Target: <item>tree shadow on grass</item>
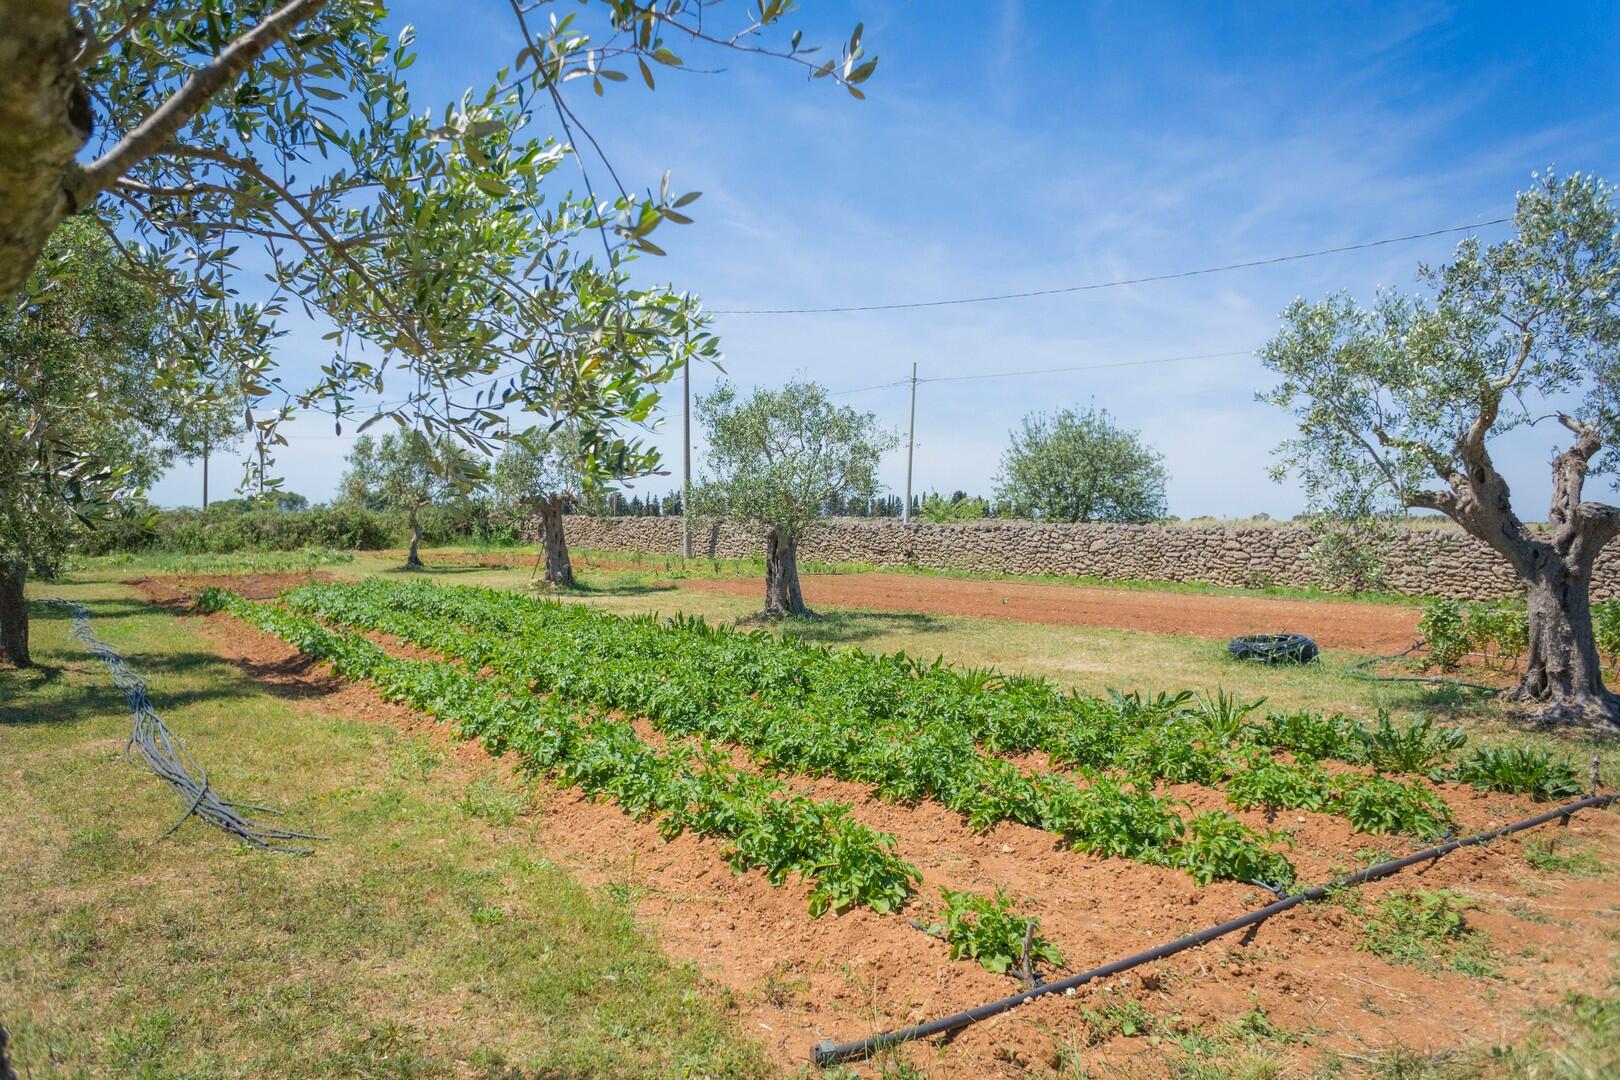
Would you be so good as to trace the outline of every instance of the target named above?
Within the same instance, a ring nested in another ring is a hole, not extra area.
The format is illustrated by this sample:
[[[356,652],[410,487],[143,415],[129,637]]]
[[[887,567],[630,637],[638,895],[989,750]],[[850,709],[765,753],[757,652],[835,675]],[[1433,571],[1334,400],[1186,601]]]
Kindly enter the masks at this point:
[[[557,595],[607,596],[638,596],[675,591],[679,586],[669,581],[641,582],[624,582],[608,584],[594,584],[586,580],[576,578],[575,584],[569,589],[557,591]]]
[[[89,611],[93,626],[98,621],[105,619],[117,619],[154,613],[155,605],[140,600],[128,599],[98,599],[82,602]],[[31,599],[28,608],[30,623],[70,623],[72,611],[65,605],[46,602],[42,599]]]
[[[945,620],[924,613],[835,610],[824,610],[805,617],[769,618],[756,614],[737,620],[737,627],[747,629],[773,629],[786,636],[823,644],[846,644],[866,641],[891,633],[943,633],[951,628]]]
[[[122,691],[118,689],[104,663],[90,654],[74,652],[75,640],[65,652],[51,654],[61,664],[41,664],[31,669],[0,669],[0,727],[18,727],[69,723],[91,715],[128,715],[128,703]],[[165,684],[171,678],[225,662],[210,652],[131,653],[123,654],[131,669],[147,683],[149,699],[158,713],[195,704],[220,704],[249,696],[246,688],[223,688],[164,690]],[[74,673],[78,679],[65,678]]]

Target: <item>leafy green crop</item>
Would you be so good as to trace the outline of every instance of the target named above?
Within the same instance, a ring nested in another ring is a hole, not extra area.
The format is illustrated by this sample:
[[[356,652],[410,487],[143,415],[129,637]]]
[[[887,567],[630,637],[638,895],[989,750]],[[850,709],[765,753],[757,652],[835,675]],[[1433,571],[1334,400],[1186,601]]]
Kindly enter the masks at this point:
[[[730,840],[728,859],[737,870],[760,868],[775,885],[797,872],[811,883],[810,907],[813,915],[861,904],[884,914],[903,904],[921,878],[914,867],[897,856],[893,838],[853,821],[845,804],[819,801],[786,792],[779,781],[742,772],[729,765],[724,754],[700,741],[659,752],[642,741],[628,724],[599,714],[577,715],[557,697],[537,697],[508,680],[478,677],[476,668],[444,662],[395,658],[361,636],[332,630],[308,616],[223,593],[210,598],[222,608],[314,657],[328,661],[339,676],[371,682],[390,700],[403,702],[453,724],[461,738],[478,738],[493,753],[516,751],[536,770],[552,770],[594,796],[610,798],[635,817],[655,821],[666,838],[687,831]]]
[[[999,888],[993,898],[942,887],[941,923],[930,927],[929,931],[943,938],[949,946],[951,959],[973,958],[988,970],[1000,974],[1008,973],[1021,961],[1026,934],[1030,934],[1029,955],[1032,967],[1037,961],[1056,967],[1064,962],[1058,948],[1039,934],[1039,919],[1017,915],[1004,891]]]
[[[1454,772],[1455,779],[1486,790],[1530,795],[1538,801],[1548,801],[1579,796],[1583,790],[1578,774],[1567,761],[1556,761],[1548,751],[1521,746],[1497,747],[1478,747],[1457,763]]]
[[[1117,732],[1129,735],[1111,756],[1078,765],[1083,784],[1061,774],[1029,774],[987,750],[990,745],[1016,750],[1051,735],[1054,708],[1072,729],[1075,710],[1096,704],[1059,693],[1044,680],[976,676],[965,680],[942,663],[830,650],[704,624],[698,620],[623,619],[579,606],[542,602],[490,590],[367,581],[356,586],[312,586],[289,593],[286,603],[329,621],[385,631],[537,692],[649,719],[669,737],[694,736],[744,746],[768,769],[857,780],[895,801],[937,800],[981,828],[1006,820],[1059,832],[1081,850],[1188,868],[1195,877],[1210,878],[1175,853],[1185,826],[1172,801],[1152,793],[1133,761],[1174,754],[1183,743],[1194,752],[1174,770],[1162,761],[1152,771],[1179,779],[1224,775],[1225,749],[1207,751],[1208,727],[1186,704],[1191,695],[1125,700]],[[1230,843],[1246,837],[1256,861],[1266,859],[1265,838],[1225,814]],[[1156,717],[1157,727],[1130,735],[1128,722]],[[1121,784],[1111,771],[1134,777]]]

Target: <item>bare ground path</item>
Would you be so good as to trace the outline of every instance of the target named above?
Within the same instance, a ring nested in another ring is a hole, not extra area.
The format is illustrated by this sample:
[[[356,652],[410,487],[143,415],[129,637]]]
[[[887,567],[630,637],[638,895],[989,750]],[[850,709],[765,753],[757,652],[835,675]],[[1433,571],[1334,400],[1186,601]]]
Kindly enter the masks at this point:
[[[1090,626],[1225,639],[1248,633],[1296,632],[1308,635],[1325,648],[1384,654],[1407,648],[1415,638],[1419,609],[1403,605],[1346,601],[1318,601],[994,580],[977,580],[878,572],[830,575],[805,575],[801,582],[808,605],[961,616],[1057,625]],[[682,580],[681,588],[737,595],[764,594],[761,583],[751,579],[718,578]]]

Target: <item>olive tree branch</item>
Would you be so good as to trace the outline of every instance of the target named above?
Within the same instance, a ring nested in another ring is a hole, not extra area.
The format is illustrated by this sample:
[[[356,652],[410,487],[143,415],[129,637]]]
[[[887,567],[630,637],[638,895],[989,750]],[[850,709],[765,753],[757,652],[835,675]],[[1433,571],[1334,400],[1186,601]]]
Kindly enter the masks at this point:
[[[291,0],[248,31],[191,75],[183,85],[100,158],[69,176],[67,187],[71,206],[82,206],[141,161],[161,151],[189,120],[205,109],[215,95],[242,75],[265,53],[301,23],[324,7],[326,0]]]

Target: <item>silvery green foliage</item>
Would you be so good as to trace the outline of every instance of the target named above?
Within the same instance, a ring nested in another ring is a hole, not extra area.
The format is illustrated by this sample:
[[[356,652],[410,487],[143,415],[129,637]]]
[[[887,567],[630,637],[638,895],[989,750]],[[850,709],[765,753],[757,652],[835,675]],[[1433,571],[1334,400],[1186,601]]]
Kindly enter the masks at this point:
[[[1065,409],[1050,415],[1035,412],[1024,418],[1021,429],[1011,433],[1011,443],[1002,460],[996,493],[997,505],[1014,516],[1054,522],[1144,522],[1162,519],[1166,513],[1166,473],[1162,456],[1136,434],[1119,426],[1105,409],[1088,408],[1084,410]]]
[[[692,501],[696,514],[762,523],[779,531],[786,538],[795,538],[834,501],[863,501],[876,495],[880,487],[876,473],[883,454],[899,445],[898,435],[881,427],[875,414],[829,403],[824,388],[814,383],[794,381],[777,390],[758,389],[745,401],[739,400],[735,388],[726,382],[696,402],[695,412],[706,429],[707,459]]]
[[[649,419],[661,384],[686,361],[719,355],[698,302],[669,288],[633,288],[624,265],[634,254],[662,254],[651,234],[664,222],[686,223],[696,192],[627,190],[604,158],[594,188],[584,160],[597,144],[572,113],[563,90],[571,83],[597,92],[635,72],[651,88],[654,69],[686,66],[672,46],[765,54],[856,89],[874,72],[857,28],[835,57],[823,58],[797,34],[778,46],[772,33],[795,4],[769,0],[724,19],[702,0],[598,0],[584,5],[539,0],[511,5],[524,44],[509,67],[488,71],[483,86],[438,109],[413,101],[403,75],[416,59],[414,31],[384,32],[385,5],[375,0],[32,0],[0,7],[11,46],[0,150],[10,164],[0,191],[0,294],[24,283],[52,231],[73,214],[89,215],[115,237],[131,275],[163,299],[177,339],[157,370],[209,371],[208,381],[248,396],[241,418],[259,462],[283,440],[278,427],[297,409],[327,410],[335,421],[385,417],[489,451],[505,427],[494,407],[506,403],[580,424],[590,445],[650,467],[657,454],[617,430]],[[322,374],[305,386],[283,386],[272,356],[292,314],[329,327]],[[392,400],[376,411],[355,403],[373,395]]]
[[[1605,448],[1593,467],[1612,468],[1620,327],[1620,248],[1610,186],[1579,173],[1566,177],[1547,175],[1518,197],[1514,237],[1488,246],[1471,237],[1460,244],[1451,263],[1420,269],[1421,293],[1381,292],[1368,307],[1341,293],[1316,302],[1297,300],[1284,311],[1282,329],[1259,355],[1281,380],[1260,398],[1292,412],[1301,433],[1281,446],[1276,472],[1300,475],[1312,505],[1352,516],[1390,505],[1468,512],[1469,474],[1489,461],[1489,439],[1554,415],[1591,432]]]
[[[490,489],[496,503],[503,507],[529,507],[539,500],[555,496],[578,497],[590,486],[594,488],[605,480],[592,476],[588,485],[584,463],[586,457],[577,432],[566,427],[553,430],[535,427],[511,436],[505,443],[491,471]]]

